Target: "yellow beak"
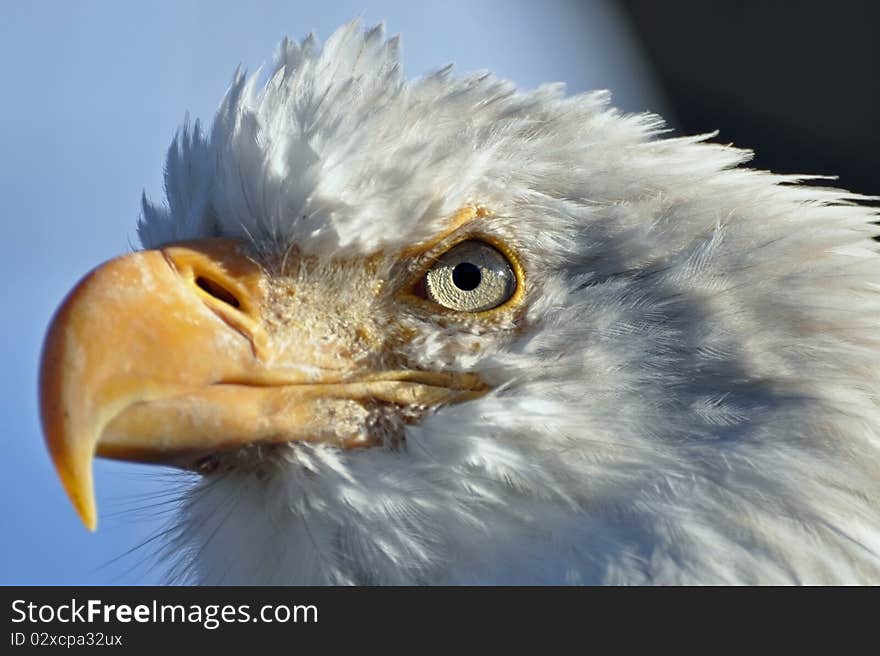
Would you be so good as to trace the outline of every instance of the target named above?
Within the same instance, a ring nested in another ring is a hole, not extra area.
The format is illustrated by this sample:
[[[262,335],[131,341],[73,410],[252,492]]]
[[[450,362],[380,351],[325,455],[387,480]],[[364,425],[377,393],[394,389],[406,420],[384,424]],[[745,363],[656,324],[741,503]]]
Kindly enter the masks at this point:
[[[40,376],[40,405],[46,441],[62,483],[79,515],[90,530],[98,525],[91,469],[93,456],[191,466],[204,456],[257,443],[301,441],[327,441],[343,448],[370,445],[370,437],[356,426],[337,426],[331,418],[349,403],[433,406],[480,397],[487,390],[476,375],[412,371],[366,371],[340,366],[337,354],[332,370],[313,340],[283,340],[288,346],[282,359],[263,321],[267,280],[261,268],[250,259],[244,242],[216,239],[179,244],[117,258],[89,273],[66,298],[53,319],[43,349]],[[290,341],[299,344],[290,353]]]

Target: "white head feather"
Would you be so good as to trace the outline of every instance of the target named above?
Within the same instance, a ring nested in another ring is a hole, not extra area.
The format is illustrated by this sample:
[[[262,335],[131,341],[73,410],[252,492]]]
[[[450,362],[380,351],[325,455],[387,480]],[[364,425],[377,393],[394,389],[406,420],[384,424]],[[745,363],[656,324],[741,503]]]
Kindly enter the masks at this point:
[[[171,578],[206,583],[681,583],[880,582],[880,273],[874,212],[843,191],[798,185],[801,178],[739,168],[750,153],[695,137],[661,140],[662,121],[654,115],[620,115],[601,92],[566,98],[559,84],[524,93],[486,73],[455,79],[447,68],[410,84],[401,77],[395,40],[353,22],[339,29],[322,48],[314,39],[282,43],[265,83],[237,74],[208,135],[185,126],[170,148],[166,171],[167,207],[145,202],[140,234],[147,248],[181,238],[241,235],[283,250],[292,245],[319,258],[396,248],[428,239],[461,207],[478,202],[497,216],[486,229],[518,250],[527,274],[526,310],[521,326],[482,334],[462,326],[422,324],[407,356],[432,367],[477,371],[497,387],[489,396],[437,412],[406,432],[406,449],[340,452],[328,447],[291,446],[283,465],[269,478],[235,471],[199,482],[188,492],[166,553],[175,557]]]

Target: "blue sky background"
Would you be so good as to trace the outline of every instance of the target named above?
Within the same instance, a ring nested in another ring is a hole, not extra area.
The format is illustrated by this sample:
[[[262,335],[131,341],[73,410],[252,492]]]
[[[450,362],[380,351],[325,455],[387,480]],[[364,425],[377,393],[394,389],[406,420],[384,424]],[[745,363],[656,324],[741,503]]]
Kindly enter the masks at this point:
[[[43,444],[36,407],[36,374],[42,337],[54,309],[77,280],[96,264],[138,246],[135,229],[141,191],[161,199],[164,154],[185,113],[209,121],[238,64],[252,71],[268,59],[283,35],[299,38],[314,30],[322,42],[340,24],[360,14],[368,25],[384,20],[390,34],[401,33],[404,70],[412,78],[452,61],[459,72],[487,68],[527,89],[549,81],[566,81],[570,94],[597,88],[612,88],[616,104],[627,111],[664,110],[634,42],[612,5],[603,1],[453,0],[437,3],[346,1],[314,3],[273,0],[200,2],[42,1],[3,3],[0,20],[0,219],[3,229],[0,263],[2,386],[0,414],[5,420],[0,481],[0,584],[145,584],[161,582],[161,569],[151,568],[145,550],[125,553],[161,529],[162,517],[155,511],[138,509],[159,499],[173,471],[97,460],[95,473],[100,521],[98,533],[90,534],[79,522],[58,483]]]

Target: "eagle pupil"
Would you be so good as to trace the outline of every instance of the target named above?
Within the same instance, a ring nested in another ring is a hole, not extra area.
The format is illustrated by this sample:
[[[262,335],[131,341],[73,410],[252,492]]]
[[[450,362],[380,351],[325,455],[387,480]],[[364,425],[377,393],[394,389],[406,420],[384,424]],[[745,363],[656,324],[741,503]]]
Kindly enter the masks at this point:
[[[482,276],[479,267],[469,262],[463,262],[456,265],[453,270],[452,275],[453,283],[460,289],[464,291],[470,291],[476,289],[480,284]]]

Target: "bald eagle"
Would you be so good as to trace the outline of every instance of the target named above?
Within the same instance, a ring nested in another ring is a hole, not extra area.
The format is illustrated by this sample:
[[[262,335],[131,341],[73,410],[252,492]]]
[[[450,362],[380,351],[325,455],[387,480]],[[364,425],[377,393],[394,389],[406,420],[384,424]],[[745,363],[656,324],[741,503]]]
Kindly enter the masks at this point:
[[[486,73],[456,78],[447,68],[411,83],[402,78],[395,40],[355,22],[342,27],[322,46],[313,38],[281,43],[268,76],[237,74],[208,131],[186,123],[171,144],[166,163],[166,204],[145,201],[138,231],[145,249],[116,259],[89,273],[64,300],[47,333],[41,364],[41,411],[46,441],[62,483],[87,527],[97,526],[92,477],[93,456],[172,465],[197,472],[165,537],[163,551],[171,580],[201,583],[299,584],[688,583],[880,583],[880,270],[874,211],[853,193],[803,184],[804,178],[741,168],[749,152],[696,137],[664,138],[661,118],[616,112],[603,91],[566,98],[559,84],[524,92]]]

